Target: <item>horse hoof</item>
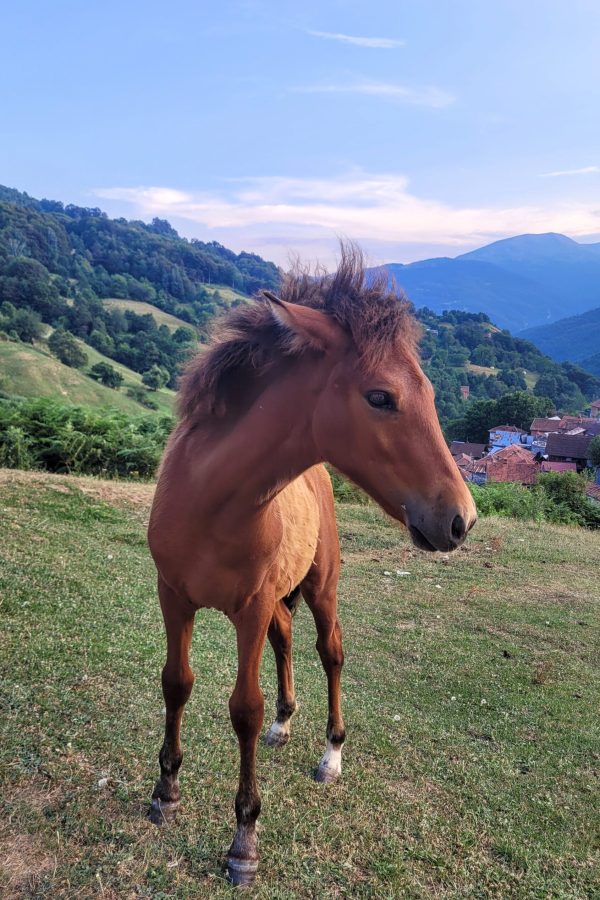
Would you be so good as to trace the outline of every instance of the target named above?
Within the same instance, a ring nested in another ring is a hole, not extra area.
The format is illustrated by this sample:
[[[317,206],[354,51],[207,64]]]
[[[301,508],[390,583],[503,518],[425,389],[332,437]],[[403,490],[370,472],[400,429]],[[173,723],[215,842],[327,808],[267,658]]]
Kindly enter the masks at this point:
[[[315,780],[317,783],[328,784],[335,782],[339,778],[340,772],[325,766],[320,765],[315,774]]]
[[[158,798],[153,798],[148,813],[149,820],[155,825],[160,826],[174,822],[176,819],[177,812],[180,802],[178,801],[165,801]]]
[[[247,887],[253,884],[255,880],[258,867],[258,860],[245,860],[235,857],[229,856],[227,862],[227,879],[232,886],[241,887]]]
[[[282,731],[274,730],[271,728],[264,734],[264,743],[271,748],[280,748],[285,746],[288,742],[290,738],[289,734]]]

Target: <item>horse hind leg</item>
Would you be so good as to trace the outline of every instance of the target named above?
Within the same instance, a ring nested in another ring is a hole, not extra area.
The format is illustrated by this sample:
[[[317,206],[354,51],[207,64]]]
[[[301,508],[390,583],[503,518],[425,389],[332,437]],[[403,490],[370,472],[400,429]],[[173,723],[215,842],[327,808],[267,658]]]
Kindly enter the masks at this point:
[[[297,587],[293,592],[277,604],[268,631],[268,637],[274,652],[277,670],[278,690],[276,718],[265,734],[264,741],[270,747],[283,747],[289,741],[291,719],[297,708],[295,696],[292,657],[292,618],[300,598],[300,591]]]
[[[149,817],[154,824],[160,825],[174,820],[180,803],[180,793],[178,775],[183,757],[180,736],[183,712],[192,690],[194,676],[189,664],[189,651],[194,623],[195,609],[175,595],[163,582],[159,580],[159,595],[167,636],[167,660],[162,672],[162,686],[166,709],[164,740],[159,754],[160,776],[153,791]]]

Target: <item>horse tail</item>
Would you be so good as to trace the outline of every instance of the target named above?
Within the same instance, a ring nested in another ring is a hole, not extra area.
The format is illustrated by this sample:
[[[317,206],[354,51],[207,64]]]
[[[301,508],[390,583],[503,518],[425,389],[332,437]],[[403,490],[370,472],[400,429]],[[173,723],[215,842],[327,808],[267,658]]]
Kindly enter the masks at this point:
[[[295,615],[301,599],[301,590],[299,585],[286,596],[282,597],[282,601],[286,606],[293,617]]]

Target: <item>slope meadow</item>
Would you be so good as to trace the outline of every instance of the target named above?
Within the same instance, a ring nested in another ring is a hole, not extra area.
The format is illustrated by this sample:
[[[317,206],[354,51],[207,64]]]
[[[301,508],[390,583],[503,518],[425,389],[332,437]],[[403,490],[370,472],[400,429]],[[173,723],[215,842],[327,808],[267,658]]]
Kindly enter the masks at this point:
[[[599,689],[600,645],[599,536],[585,530],[492,519],[480,521],[468,546],[449,558],[413,551],[403,533],[372,507],[347,504],[338,508],[344,561],[340,614],[345,630],[344,702],[348,735],[343,780],[325,789],[310,779],[323,748],[327,700],[308,610],[301,605],[295,624],[296,681],[300,705],[289,746],[277,753],[260,746],[259,765],[263,802],[260,830],[262,861],[254,896],[267,898],[320,897],[582,898],[600,896],[598,787],[600,779]],[[207,898],[232,896],[223,878],[223,859],[233,831],[238,748],[228,719],[227,700],[235,675],[234,632],[223,617],[205,610],[198,615],[193,650],[196,684],[184,723],[183,809],[178,824],[159,832],[143,818],[156,773],[163,705],[159,682],[164,642],[144,528],[153,487],[9,472],[0,473],[1,558],[0,591],[4,635],[1,647],[0,829],[2,897]],[[267,647],[262,676],[269,714],[275,702],[274,664]]]

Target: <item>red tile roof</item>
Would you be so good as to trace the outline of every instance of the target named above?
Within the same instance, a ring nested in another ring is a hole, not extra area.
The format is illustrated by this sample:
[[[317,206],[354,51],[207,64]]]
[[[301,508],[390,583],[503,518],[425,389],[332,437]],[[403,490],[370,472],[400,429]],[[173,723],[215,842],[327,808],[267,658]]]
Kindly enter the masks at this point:
[[[548,433],[555,432],[560,430],[560,424],[561,420],[558,418],[536,417],[532,422],[530,428],[530,432]]]
[[[600,485],[590,483],[586,485],[585,492],[588,498],[596,501],[600,503]]]
[[[485,457],[481,460],[474,462],[472,466],[472,471],[486,474],[488,482],[514,482],[526,484],[536,483],[539,466],[531,452],[519,445],[515,444],[498,451]]]

